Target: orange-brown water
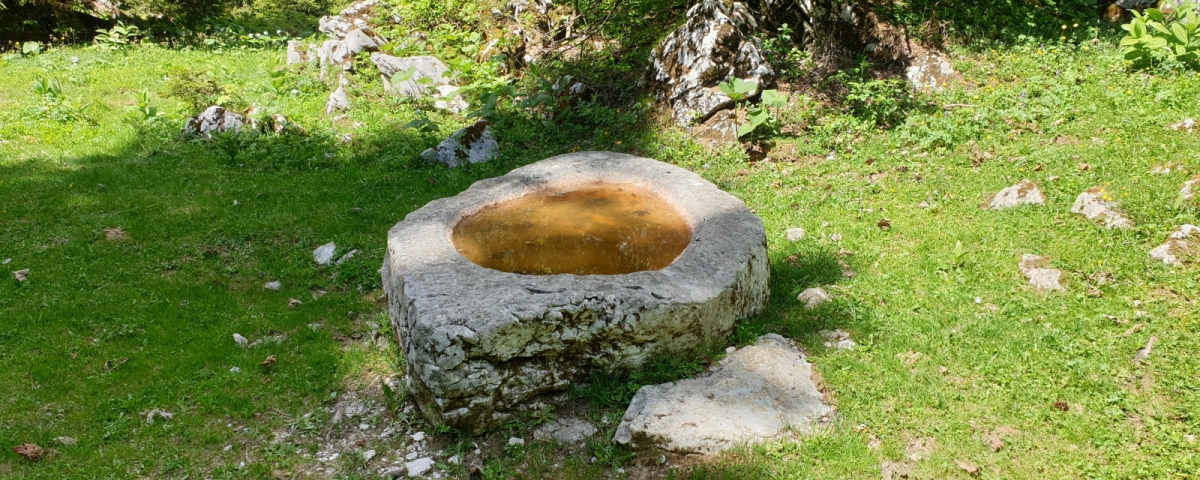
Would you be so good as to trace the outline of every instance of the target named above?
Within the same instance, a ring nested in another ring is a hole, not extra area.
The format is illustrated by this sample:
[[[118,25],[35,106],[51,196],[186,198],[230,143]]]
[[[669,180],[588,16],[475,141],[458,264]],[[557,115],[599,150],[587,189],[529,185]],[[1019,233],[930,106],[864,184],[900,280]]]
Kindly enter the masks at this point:
[[[452,240],[457,250],[472,262],[491,269],[524,274],[592,274],[609,275],[661,269],[672,263],[691,241],[691,230],[676,210],[659,197],[644,189],[622,185],[601,184],[566,190],[554,190],[532,194],[486,208],[462,219],[453,230]]]

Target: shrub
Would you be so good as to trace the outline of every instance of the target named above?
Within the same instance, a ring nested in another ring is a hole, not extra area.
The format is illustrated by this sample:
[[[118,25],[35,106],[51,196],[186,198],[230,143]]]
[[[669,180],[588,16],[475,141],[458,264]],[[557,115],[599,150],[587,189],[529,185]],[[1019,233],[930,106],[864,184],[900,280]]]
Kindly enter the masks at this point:
[[[1159,4],[1159,8],[1150,8],[1141,13],[1133,11],[1134,18],[1127,24],[1121,27],[1130,33],[1122,39],[1121,44],[1127,64],[1136,69],[1156,67],[1172,70],[1184,68],[1197,69],[1200,65],[1200,35],[1197,35],[1197,29],[1200,25],[1200,15],[1195,0],[1176,4],[1174,0],[1165,0]]]
[[[210,73],[183,67],[172,68],[168,73],[168,81],[166,87],[166,96],[180,100],[188,104],[192,110],[198,112],[212,105],[222,105],[228,109],[239,110],[245,107],[244,102],[236,92],[218,84]]]

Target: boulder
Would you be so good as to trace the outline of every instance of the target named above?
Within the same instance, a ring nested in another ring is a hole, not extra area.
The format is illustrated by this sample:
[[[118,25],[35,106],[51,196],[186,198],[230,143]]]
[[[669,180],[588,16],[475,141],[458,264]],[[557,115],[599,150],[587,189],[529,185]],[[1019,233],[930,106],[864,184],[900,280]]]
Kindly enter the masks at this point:
[[[441,142],[436,147],[425,150],[420,156],[427,161],[440,163],[450,167],[456,167],[463,164],[484,162],[493,158],[498,150],[499,146],[493,134],[488,121],[480,118],[475,124],[458,130]]]
[[[813,287],[805,290],[797,296],[797,300],[804,304],[806,309],[814,309],[827,302],[831,299],[830,295],[823,289],[818,287]]]
[[[324,16],[319,19],[319,30],[331,37],[337,39],[345,38],[352,30],[365,28],[369,27],[370,15],[379,0],[360,0],[344,8],[338,15]]]
[[[448,75],[450,71],[446,65],[435,57],[431,56],[422,56],[401,58],[381,53],[372,53],[371,58],[372,62],[376,65],[383,77],[385,91],[393,92],[404,96],[417,96],[425,93],[428,88],[449,84]],[[413,76],[404,81],[392,83],[391,79],[396,75],[406,73],[410,68],[414,70]],[[424,78],[431,78],[431,83],[423,84],[417,81]]]
[[[827,419],[834,409],[823,402],[823,395],[812,379],[812,368],[803,352],[790,340],[775,334],[769,334],[759,338],[756,344],[731,353],[701,376],[676,382],[642,387],[634,396],[613,438],[616,442],[636,448],[656,448],[677,453],[714,454],[738,445],[788,436],[790,432],[811,433]]]
[[[286,62],[287,65],[293,65],[307,63],[317,59],[309,57],[310,47],[306,42],[297,40],[290,40],[287,45]]]
[[[996,210],[1011,208],[1023,205],[1045,205],[1046,198],[1040,186],[1031,180],[1024,179],[1014,185],[1003,189],[996,193],[989,196],[981,208]]]
[[[1179,266],[1183,264],[1200,260],[1200,228],[1194,225],[1186,224],[1181,226],[1169,235],[1167,240],[1161,245],[1149,251],[1149,257],[1160,261],[1169,266]]]
[[[1106,228],[1115,228],[1126,229],[1133,228],[1134,223],[1123,215],[1119,208],[1119,204],[1114,201],[1110,193],[1103,187],[1092,187],[1080,194],[1071,209],[1071,213],[1080,214],[1093,221],[1102,221]]]
[[[679,126],[704,121],[719,111],[733,106],[733,100],[717,89],[719,83],[735,78],[756,83],[760,88],[774,80],[775,72],[763,57],[761,42],[749,34],[758,27],[754,17],[743,3],[705,0],[688,10],[686,23],[671,33],[651,53],[648,77],[658,99],[670,108],[670,116]]]
[[[1050,259],[1046,257],[1028,254],[1026,254],[1021,257],[1018,265],[1020,270],[1030,283],[1040,292],[1057,291],[1065,291],[1066,289],[1061,283],[1063,272],[1057,269],[1050,268]]]
[[[434,104],[435,108],[447,111],[456,114],[466,111],[470,105],[458,94],[459,88],[451,85],[440,85],[436,87],[433,97],[437,99]]]
[[[356,29],[351,31],[341,40],[332,45],[329,51],[328,62],[333,65],[341,66],[346,71],[353,70],[354,57],[362,52],[377,52],[382,45],[386,44],[386,40],[369,29]]]
[[[332,114],[336,112],[348,110],[350,107],[350,102],[347,93],[345,92],[344,85],[340,85],[334,92],[332,92],[326,104],[325,111],[327,115]]]
[[[596,370],[634,369],[657,356],[679,354],[726,341],[737,320],[762,313],[770,297],[766,235],[761,221],[740,201],[694,173],[659,161],[608,152],[582,152],[558,156],[513,170],[504,176],[482,180],[456,196],[436,200],[409,214],[388,232],[386,254],[381,273],[393,330],[404,354],[408,391],[424,418],[434,425],[447,425],[476,433],[500,426],[521,412],[544,408]],[[458,251],[450,234],[461,218],[485,207],[539,192],[598,184],[633,185],[663,198],[692,228],[691,242],[669,265],[658,270],[644,270],[621,274],[521,274],[492,269],[473,262]]]
[[[228,131],[239,132],[245,124],[246,118],[242,115],[230,111],[220,106],[210,106],[200,114],[187,120],[183,130],[184,134],[193,135],[198,134],[207,139],[215,132],[223,133]]]
[[[942,90],[948,86],[962,80],[962,76],[945,55],[935,50],[919,49],[909,58],[906,76],[913,88],[919,91],[934,92]]]

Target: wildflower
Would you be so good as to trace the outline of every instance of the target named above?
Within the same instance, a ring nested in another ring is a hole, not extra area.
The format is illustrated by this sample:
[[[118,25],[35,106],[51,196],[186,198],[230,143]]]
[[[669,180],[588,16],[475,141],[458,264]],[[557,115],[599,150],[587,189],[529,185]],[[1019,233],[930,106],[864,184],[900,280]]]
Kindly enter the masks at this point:
[[[1060,41],[1065,41],[1066,39],[1066,37],[1065,36],[1061,36],[1060,39]]]
[[[614,143],[616,143],[616,145],[621,145],[622,143],[622,141],[618,140]]]
[[[1045,52],[1041,49],[1038,50],[1038,55],[1043,55],[1044,53]]]
[[[1067,30],[1067,25],[1063,24],[1061,27],[1062,30]]]
[[[1076,23],[1074,25],[1073,23],[1073,28],[1078,28],[1080,24]]]

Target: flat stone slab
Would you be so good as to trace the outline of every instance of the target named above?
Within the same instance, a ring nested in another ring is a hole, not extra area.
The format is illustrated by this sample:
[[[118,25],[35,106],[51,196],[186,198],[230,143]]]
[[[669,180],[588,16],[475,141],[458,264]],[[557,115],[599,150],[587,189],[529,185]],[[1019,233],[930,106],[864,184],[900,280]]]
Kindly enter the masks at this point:
[[[998,210],[1017,207],[1024,205],[1045,205],[1046,198],[1040,186],[1031,180],[1024,179],[1014,185],[1006,188],[990,196],[985,201],[982,207],[986,209]]]
[[[812,369],[804,354],[792,341],[775,334],[769,334],[759,338],[756,344],[733,352],[700,377],[676,382],[642,387],[633,399],[616,431],[614,441],[636,448],[656,448],[678,453],[714,454],[734,446],[782,436],[790,432],[808,434],[834,410],[823,402],[823,396],[812,379]]]
[[[406,361],[408,388],[424,417],[434,425],[448,425],[475,433],[497,427],[524,409],[543,406],[594,369],[636,368],[653,356],[673,354],[724,341],[737,320],[760,313],[769,300],[769,270],[766,237],[762,222],[740,201],[692,172],[649,159],[607,152],[583,152],[554,157],[475,184],[458,196],[436,200],[412,213],[389,231],[386,256],[381,272],[393,328]],[[600,184],[628,185],[650,191],[675,208],[692,230],[691,241],[673,262],[661,269],[613,275],[528,275],[489,269],[471,262],[452,245],[452,230],[459,220],[486,207],[527,195]]]

